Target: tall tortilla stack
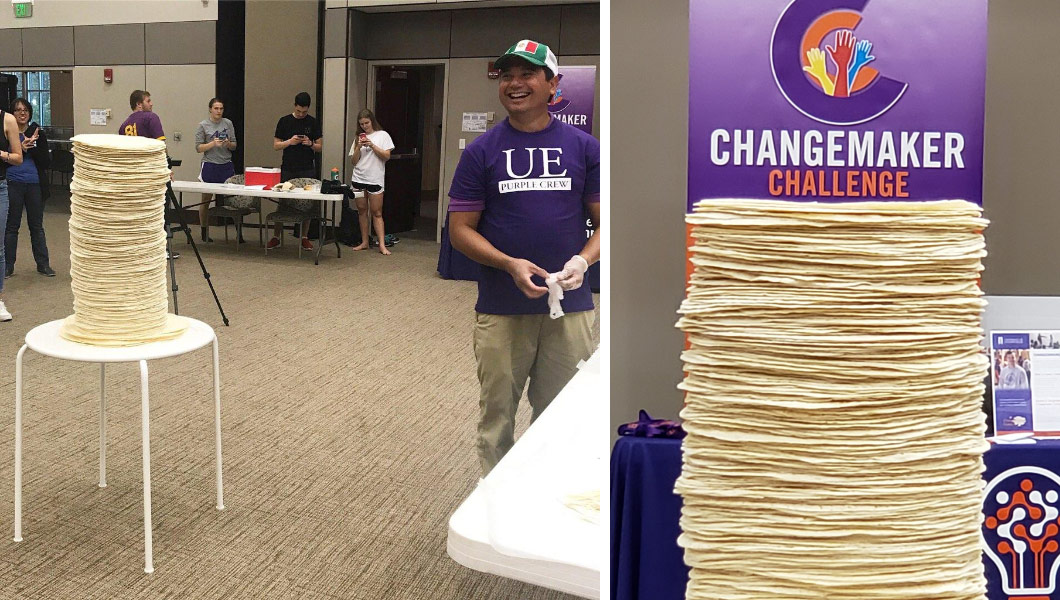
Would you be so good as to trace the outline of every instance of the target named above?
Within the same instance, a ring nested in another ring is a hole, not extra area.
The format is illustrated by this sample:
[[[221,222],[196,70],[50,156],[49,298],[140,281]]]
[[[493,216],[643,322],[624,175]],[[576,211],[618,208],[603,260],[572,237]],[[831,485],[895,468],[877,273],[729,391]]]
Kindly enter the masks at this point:
[[[985,419],[981,405],[988,362],[981,350],[981,313],[985,305],[978,284],[985,249],[981,208],[966,201],[830,203],[722,199],[700,201],[686,220],[693,226],[692,273],[678,324],[691,345],[682,355],[685,371],[683,470],[675,488],[683,498],[680,543],[691,571],[687,599],[736,600],[911,600],[977,600],[985,598],[980,529]]]
[[[97,134],[75,136],[72,141],[75,165],[71,186],[70,244],[72,289],[74,297],[74,314],[65,320],[60,332],[64,338],[81,343],[104,346],[127,346],[175,338],[187,327],[184,320],[168,313],[164,219],[166,182],[170,179],[164,142],[141,137]]]

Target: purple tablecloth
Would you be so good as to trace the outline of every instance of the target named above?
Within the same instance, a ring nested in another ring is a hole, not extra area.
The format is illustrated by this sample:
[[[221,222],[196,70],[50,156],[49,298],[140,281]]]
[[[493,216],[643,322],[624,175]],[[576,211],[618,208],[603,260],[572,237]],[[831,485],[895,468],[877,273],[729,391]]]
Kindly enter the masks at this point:
[[[672,491],[681,469],[681,440],[652,438],[621,437],[614,446],[611,457],[611,599],[616,600],[684,600],[689,569],[683,564],[683,550],[675,543],[680,531],[678,521],[682,500]]]
[[[1052,542],[1060,546],[1060,439],[1049,439],[1032,444],[993,445],[984,457],[986,490],[984,505],[984,540],[991,549],[983,554],[987,581],[987,598],[994,600],[1020,599],[1059,600],[1060,551],[1048,551]],[[611,587],[613,600],[683,600],[689,571],[683,562],[683,552],[677,545],[681,499],[672,491],[681,468],[680,440],[623,437],[615,444],[611,459]],[[1006,541],[1010,549],[1018,542],[1026,543],[1026,551],[1017,554],[1003,551]],[[1038,560],[1033,549],[1038,544],[1042,547]]]

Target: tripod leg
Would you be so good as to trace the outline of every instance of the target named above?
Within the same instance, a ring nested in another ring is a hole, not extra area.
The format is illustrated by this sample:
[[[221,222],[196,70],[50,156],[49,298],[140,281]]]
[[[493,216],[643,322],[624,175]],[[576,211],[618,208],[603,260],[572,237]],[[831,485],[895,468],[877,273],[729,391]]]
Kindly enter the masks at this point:
[[[174,314],[179,315],[178,298],[178,286],[175,272],[174,259],[172,255],[171,245],[171,238],[167,238],[167,258],[169,265],[170,276],[173,302]]]
[[[176,214],[181,227],[186,236],[201,269],[203,276],[206,280],[225,325],[229,326],[229,321],[224,311],[215,289],[211,280],[210,274],[207,270],[191,234],[190,230],[184,217],[182,204],[178,202],[174,193],[170,182],[167,183],[166,201]]]

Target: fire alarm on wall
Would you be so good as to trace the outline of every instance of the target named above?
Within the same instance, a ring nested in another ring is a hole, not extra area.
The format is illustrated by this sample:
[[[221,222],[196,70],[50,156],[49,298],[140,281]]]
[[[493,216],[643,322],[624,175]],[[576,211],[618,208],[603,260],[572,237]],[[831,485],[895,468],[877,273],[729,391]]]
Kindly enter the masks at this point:
[[[104,68],[104,83],[113,83],[113,68]]]
[[[500,75],[500,70],[496,68],[493,61],[488,62],[488,68],[487,75],[489,79],[498,79]]]

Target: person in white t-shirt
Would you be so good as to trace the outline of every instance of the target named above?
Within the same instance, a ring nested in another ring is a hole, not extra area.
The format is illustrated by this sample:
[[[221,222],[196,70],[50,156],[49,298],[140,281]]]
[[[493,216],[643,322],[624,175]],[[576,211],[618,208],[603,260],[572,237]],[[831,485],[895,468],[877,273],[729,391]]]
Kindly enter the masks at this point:
[[[356,138],[349,152],[353,166],[351,181],[351,187],[363,191],[365,196],[356,199],[362,242],[352,250],[362,250],[369,248],[369,211],[377,238],[380,253],[387,255],[392,253],[385,247],[385,233],[382,213],[385,171],[385,164],[395,146],[389,134],[382,130],[374,114],[368,108],[359,112],[357,116],[358,129]]]

